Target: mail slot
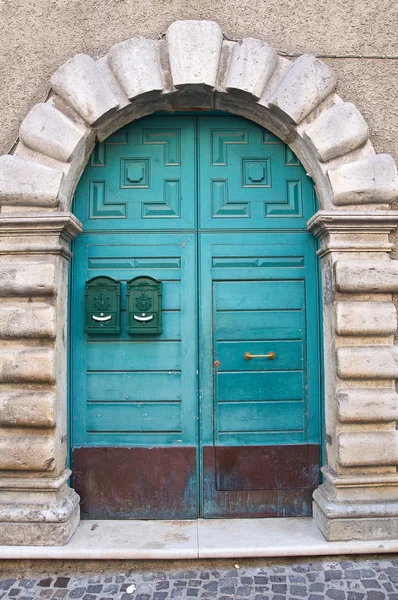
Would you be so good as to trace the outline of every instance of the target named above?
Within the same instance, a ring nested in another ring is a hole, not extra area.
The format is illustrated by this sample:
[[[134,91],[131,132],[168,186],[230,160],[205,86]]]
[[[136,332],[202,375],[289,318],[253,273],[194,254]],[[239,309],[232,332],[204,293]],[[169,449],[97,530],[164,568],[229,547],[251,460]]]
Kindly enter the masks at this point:
[[[85,301],[85,333],[92,334],[120,334],[120,283],[110,277],[103,276],[99,276],[93,278],[86,282]]]
[[[161,334],[162,306],[161,298],[162,298],[161,282],[149,276],[141,276],[131,279],[127,284],[127,332],[130,334]]]

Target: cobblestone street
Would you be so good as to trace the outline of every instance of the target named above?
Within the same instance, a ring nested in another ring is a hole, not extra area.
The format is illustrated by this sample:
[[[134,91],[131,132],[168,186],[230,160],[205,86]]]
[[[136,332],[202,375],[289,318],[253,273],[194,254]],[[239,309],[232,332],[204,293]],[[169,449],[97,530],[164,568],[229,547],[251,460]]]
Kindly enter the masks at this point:
[[[350,558],[338,560],[284,561],[255,560],[194,562],[162,563],[125,563],[97,562],[95,572],[92,567],[83,572],[79,563],[57,565],[47,562],[47,572],[43,565],[27,566],[19,562],[1,563],[0,580],[0,598],[21,600],[60,599],[104,600],[108,599],[129,600],[193,600],[197,598],[221,600],[286,600],[320,600],[324,598],[334,600],[398,600],[398,558],[391,555],[368,558]]]

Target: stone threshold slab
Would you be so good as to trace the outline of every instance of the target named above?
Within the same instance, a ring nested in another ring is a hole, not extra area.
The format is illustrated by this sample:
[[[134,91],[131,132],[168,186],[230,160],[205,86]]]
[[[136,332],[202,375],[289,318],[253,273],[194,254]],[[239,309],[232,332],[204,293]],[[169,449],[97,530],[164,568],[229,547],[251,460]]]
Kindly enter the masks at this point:
[[[312,518],[271,518],[267,519],[204,519],[181,521],[82,521],[75,534],[66,546],[58,547],[0,546],[0,559],[79,559],[83,560],[104,559],[172,559],[266,557],[324,556],[339,555],[398,553],[398,540],[368,541],[326,542]]]

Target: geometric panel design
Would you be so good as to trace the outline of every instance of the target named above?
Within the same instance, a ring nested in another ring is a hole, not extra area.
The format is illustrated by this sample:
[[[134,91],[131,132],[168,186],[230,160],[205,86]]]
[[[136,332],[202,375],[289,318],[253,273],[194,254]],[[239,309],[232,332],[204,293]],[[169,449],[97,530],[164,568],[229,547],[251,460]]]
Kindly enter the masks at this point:
[[[180,165],[181,161],[180,157],[181,153],[181,133],[179,129],[169,130],[160,130],[144,129],[142,133],[143,137],[143,144],[164,144],[164,165],[167,166]]]
[[[89,214],[90,218],[126,218],[127,214],[126,203],[107,203],[106,198],[106,181],[90,181],[89,186]]]
[[[228,196],[228,184],[227,180],[212,180],[211,187],[212,217],[250,217],[250,202],[241,202],[229,201]]]
[[[142,218],[153,218],[172,217],[177,218],[181,216],[180,187],[180,180],[164,180],[164,187],[163,202],[142,202]]]
[[[121,161],[121,175],[122,179],[121,184],[122,188],[149,188],[149,159],[135,159],[123,158]]]
[[[299,160],[295,154],[293,152],[289,146],[285,145],[285,165],[288,166],[300,166],[301,164]]]
[[[270,132],[264,128],[263,133],[263,144],[280,144],[282,143],[280,139]]]
[[[127,130],[122,129],[117,131],[111,135],[103,142],[97,142],[91,155],[90,162],[90,166],[106,166],[106,145],[123,145],[128,144],[128,139],[129,139]]]
[[[213,165],[227,165],[227,146],[231,144],[248,144],[248,132],[244,129],[239,129],[237,130],[212,130],[212,156],[211,161]]]
[[[265,212],[265,216],[303,216],[302,184],[301,180],[286,180],[286,203],[276,204],[270,204],[264,203]]]
[[[243,186],[248,187],[271,187],[271,159],[258,160],[248,159],[244,159],[242,162],[242,170]]]

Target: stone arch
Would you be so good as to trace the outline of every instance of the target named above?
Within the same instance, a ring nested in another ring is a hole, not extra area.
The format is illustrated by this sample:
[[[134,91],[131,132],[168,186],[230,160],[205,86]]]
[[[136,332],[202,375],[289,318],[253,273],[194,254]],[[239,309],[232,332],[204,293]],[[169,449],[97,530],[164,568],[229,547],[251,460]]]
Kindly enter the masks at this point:
[[[33,107],[20,126],[19,140],[13,154],[0,157],[0,253],[0,300],[4,299],[0,320],[0,542],[7,544],[66,544],[78,524],[78,497],[66,484],[70,472],[65,467],[66,398],[65,349],[68,243],[81,227],[69,210],[75,187],[97,139],[102,140],[128,122],[159,110],[214,109],[237,114],[266,127],[291,147],[314,180],[321,209],[307,225],[320,239],[323,270],[326,383],[325,388],[327,464],[324,470],[327,481],[315,492],[314,516],[327,539],[374,539],[398,537],[398,435],[394,427],[398,414],[398,399],[392,383],[398,372],[398,349],[391,344],[396,322],[390,293],[398,290],[398,263],[389,260],[389,234],[398,222],[397,213],[385,209],[398,195],[398,181],[395,163],[388,154],[375,154],[364,118],[353,104],[345,102],[335,93],[336,77],[329,66],[310,54],[288,61],[264,41],[248,38],[236,42],[225,39],[217,23],[206,21],[177,21],[157,40],[133,38],[112,46],[106,56],[97,60],[80,53],[61,66],[51,78],[52,94],[48,100]]]

